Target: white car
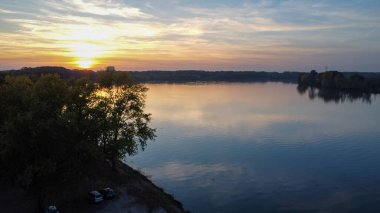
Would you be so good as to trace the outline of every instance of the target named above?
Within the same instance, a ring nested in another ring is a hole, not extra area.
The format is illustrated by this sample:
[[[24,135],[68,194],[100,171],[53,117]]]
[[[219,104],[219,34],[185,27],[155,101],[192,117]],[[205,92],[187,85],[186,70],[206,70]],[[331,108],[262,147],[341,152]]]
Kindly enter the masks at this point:
[[[103,201],[103,196],[100,192],[96,191],[93,191],[89,192],[89,198],[92,202],[96,203],[99,203]]]

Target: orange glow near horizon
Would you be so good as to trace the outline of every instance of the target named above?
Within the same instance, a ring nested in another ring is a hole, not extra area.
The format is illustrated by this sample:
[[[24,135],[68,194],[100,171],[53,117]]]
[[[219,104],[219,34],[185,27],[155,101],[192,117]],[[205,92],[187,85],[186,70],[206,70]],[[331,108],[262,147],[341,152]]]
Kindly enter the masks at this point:
[[[95,58],[102,56],[104,53],[104,48],[99,45],[92,44],[84,42],[77,42],[79,43],[74,43],[69,45],[70,53],[70,55],[74,57],[75,59],[76,60],[72,63],[77,65],[81,68],[82,68],[86,69],[91,68],[96,64],[96,60]]]

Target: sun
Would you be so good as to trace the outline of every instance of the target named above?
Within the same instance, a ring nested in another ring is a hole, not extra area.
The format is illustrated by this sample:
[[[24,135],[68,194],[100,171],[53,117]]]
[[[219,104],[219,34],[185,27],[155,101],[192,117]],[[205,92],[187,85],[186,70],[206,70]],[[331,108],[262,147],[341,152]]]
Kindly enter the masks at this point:
[[[76,63],[80,68],[87,69],[92,67],[95,63],[92,59],[81,59],[77,61],[76,62]]]
[[[81,68],[86,69],[90,68],[96,64],[96,58],[100,57],[103,54],[104,50],[100,45],[93,44],[89,43],[85,43],[81,42],[83,43],[74,43],[69,45],[70,53],[75,59],[74,59],[73,63],[77,65]]]

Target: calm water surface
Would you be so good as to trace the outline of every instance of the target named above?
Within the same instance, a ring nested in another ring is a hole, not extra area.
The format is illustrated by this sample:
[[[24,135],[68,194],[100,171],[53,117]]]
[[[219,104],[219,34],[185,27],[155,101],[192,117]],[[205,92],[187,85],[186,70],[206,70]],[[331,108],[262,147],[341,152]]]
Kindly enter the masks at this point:
[[[127,162],[147,175],[157,184],[183,203],[185,208],[193,212],[350,212],[380,212],[380,97],[372,97],[371,103],[362,101],[326,102],[321,98],[309,99],[307,92],[301,96],[294,84],[269,83],[265,84],[255,83],[244,84],[234,83],[224,84],[148,84],[147,111],[153,114],[152,126],[157,129],[157,140],[149,144],[146,150],[133,157],[126,158]]]

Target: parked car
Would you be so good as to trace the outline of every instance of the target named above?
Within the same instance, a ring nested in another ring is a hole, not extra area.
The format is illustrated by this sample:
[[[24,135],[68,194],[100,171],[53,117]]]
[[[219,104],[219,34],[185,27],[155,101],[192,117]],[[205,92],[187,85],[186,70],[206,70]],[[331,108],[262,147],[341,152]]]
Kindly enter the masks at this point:
[[[47,213],[59,213],[59,212],[56,206],[52,205],[49,206],[48,205],[45,211]]]
[[[100,192],[103,196],[105,199],[113,199],[115,197],[115,193],[113,189],[109,188],[105,188],[101,190],[100,191]]]
[[[95,203],[99,203],[103,201],[103,196],[100,192],[96,191],[93,191],[89,192],[89,197],[90,201]]]

